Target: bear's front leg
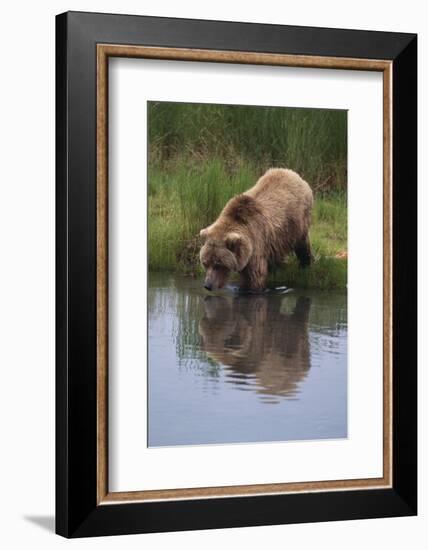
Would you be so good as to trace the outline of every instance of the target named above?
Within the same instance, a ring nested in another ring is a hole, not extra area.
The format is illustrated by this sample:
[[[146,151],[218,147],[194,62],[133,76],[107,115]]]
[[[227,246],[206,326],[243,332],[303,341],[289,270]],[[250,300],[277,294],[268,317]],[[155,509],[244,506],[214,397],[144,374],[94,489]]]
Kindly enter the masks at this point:
[[[297,257],[299,261],[300,267],[303,268],[310,266],[313,262],[314,259],[312,254],[310,240],[308,234],[302,239],[296,243],[294,250]]]
[[[268,264],[265,258],[251,260],[251,261],[240,273],[240,289],[245,290],[264,290],[266,286],[266,282],[268,273]]]

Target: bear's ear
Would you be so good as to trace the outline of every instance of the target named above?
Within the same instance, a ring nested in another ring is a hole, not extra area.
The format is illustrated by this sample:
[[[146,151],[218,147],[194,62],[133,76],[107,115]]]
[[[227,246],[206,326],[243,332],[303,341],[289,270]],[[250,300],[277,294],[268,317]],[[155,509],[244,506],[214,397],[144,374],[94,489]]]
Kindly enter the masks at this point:
[[[235,255],[237,263],[237,271],[241,271],[248,263],[253,251],[253,247],[251,241],[246,237],[236,232],[231,232],[227,234],[225,241],[226,247]]]
[[[242,236],[235,232],[232,232],[228,233],[225,240],[226,244],[226,247],[230,250],[235,253],[239,253],[238,252],[242,243]]]
[[[208,235],[208,229],[206,228],[200,231],[199,235],[203,242],[205,241]]]

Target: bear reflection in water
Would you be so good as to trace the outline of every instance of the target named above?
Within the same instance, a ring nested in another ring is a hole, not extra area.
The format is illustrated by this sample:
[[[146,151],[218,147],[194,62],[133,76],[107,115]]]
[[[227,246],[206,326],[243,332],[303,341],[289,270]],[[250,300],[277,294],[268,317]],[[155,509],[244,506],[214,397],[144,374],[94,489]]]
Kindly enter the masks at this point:
[[[293,299],[272,295],[268,296],[243,295],[234,297],[209,296],[204,299],[205,314],[199,323],[199,333],[201,340],[201,348],[210,358],[226,367],[228,380],[243,389],[254,389],[266,402],[276,403],[279,397],[294,397],[299,391],[299,385],[306,378],[310,365],[310,355],[308,329],[308,322],[310,307],[310,298],[299,296],[290,311],[284,311]]]

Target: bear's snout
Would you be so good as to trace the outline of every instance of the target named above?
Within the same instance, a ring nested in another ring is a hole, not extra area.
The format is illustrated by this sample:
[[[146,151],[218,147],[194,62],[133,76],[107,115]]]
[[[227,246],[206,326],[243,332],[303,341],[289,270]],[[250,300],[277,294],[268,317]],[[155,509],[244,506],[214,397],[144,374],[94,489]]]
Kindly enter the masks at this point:
[[[213,287],[212,283],[208,282],[210,281],[205,280],[204,284],[204,288],[209,291],[211,291]]]
[[[223,288],[227,279],[229,273],[228,270],[223,267],[208,267],[206,272],[203,286],[206,290],[210,291],[214,291]]]

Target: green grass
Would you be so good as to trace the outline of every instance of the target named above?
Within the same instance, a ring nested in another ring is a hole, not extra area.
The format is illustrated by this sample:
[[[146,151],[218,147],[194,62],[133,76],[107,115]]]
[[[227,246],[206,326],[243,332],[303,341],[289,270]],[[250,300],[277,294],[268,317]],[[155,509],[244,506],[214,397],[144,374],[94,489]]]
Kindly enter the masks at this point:
[[[206,159],[221,158],[229,170],[238,170],[250,162],[262,172],[272,166],[285,166],[295,170],[318,191],[346,189],[347,135],[347,111],[339,110],[266,107],[156,102],[150,102],[148,108],[149,132],[149,152],[151,161],[163,161],[192,159],[203,163]]]
[[[149,269],[153,271],[171,271],[193,275],[202,275],[202,270],[199,264],[198,255],[201,244],[198,237],[200,229],[212,223],[217,217],[228,200],[233,196],[250,188],[261,174],[248,163],[232,170],[221,158],[212,158],[199,163],[194,160],[153,162],[149,165]],[[282,284],[302,288],[346,288],[347,269],[346,260],[338,259],[333,256],[347,250],[347,214],[346,193],[340,189],[326,193],[316,193],[311,230],[311,239],[315,262],[310,268],[303,270],[298,267],[296,259],[291,255],[285,263],[270,274],[269,284]]]
[[[292,288],[309,289],[322,289],[320,290],[334,289],[341,290],[346,288],[347,280],[347,261],[333,257],[318,257],[314,263],[310,268],[300,269],[295,258],[291,258],[284,266],[277,269],[269,275],[268,282],[269,286],[278,285],[285,285]]]

